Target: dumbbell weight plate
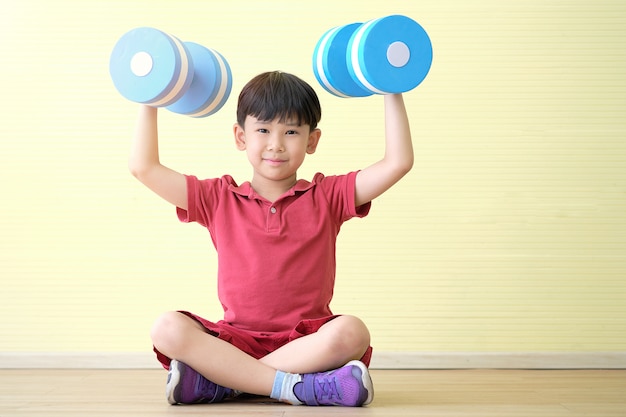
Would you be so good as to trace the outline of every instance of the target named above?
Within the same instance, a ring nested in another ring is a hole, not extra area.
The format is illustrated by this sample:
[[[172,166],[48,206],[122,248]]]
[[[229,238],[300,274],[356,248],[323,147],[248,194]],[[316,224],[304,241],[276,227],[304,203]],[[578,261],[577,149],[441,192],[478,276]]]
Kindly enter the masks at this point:
[[[186,47],[192,57],[194,75],[190,86],[186,93],[178,100],[166,108],[170,111],[195,117],[206,117],[216,112],[224,105],[228,98],[232,87],[232,73],[226,60],[218,53],[201,45],[191,42],[184,42]]]
[[[183,43],[176,38],[157,29],[144,27],[131,30],[121,37],[114,47],[110,57],[109,70],[115,86],[122,96],[132,101],[157,107],[166,106],[180,99],[191,83],[193,76],[193,63],[187,50]]]
[[[355,31],[349,42],[347,50],[348,66],[349,71],[354,80],[364,88],[374,93],[383,94],[401,93],[411,90],[421,83],[428,73],[432,62],[432,45],[426,32],[417,22],[405,16],[399,15],[393,15],[367,22]]]
[[[350,38],[353,34],[361,25],[361,23],[355,23],[338,27],[328,30],[319,40],[314,50],[313,57],[313,70],[315,76],[322,87],[332,94],[341,97],[363,97],[372,95],[373,93],[354,81],[349,72],[346,57],[346,52]]]

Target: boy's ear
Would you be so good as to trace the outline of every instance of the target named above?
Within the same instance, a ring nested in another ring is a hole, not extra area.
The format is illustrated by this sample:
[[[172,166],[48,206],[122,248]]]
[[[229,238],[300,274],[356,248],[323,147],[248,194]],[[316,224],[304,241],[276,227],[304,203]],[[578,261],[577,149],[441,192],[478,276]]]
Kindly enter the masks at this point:
[[[312,154],[315,152],[319,142],[321,135],[321,130],[316,128],[310,132],[307,147],[307,152],[308,154]]]
[[[245,134],[245,132],[243,128],[237,123],[235,123],[233,127],[235,142],[237,149],[242,151],[246,149]]]

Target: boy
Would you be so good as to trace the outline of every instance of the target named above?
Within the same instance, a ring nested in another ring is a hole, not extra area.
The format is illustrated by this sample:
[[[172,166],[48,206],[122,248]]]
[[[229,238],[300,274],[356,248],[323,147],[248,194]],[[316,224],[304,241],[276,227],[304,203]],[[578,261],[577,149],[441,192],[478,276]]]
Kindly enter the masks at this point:
[[[206,180],[184,175],[162,165],[159,161],[156,108],[141,106],[129,162],[130,171],[142,183],[176,207],[179,219],[184,222],[197,222],[208,228],[218,255],[218,294],[224,309],[224,319],[215,323],[187,312],[167,312],[157,320],[151,332],[155,353],[168,372],[166,395],[171,404],[208,403],[219,402],[243,392],[272,398],[292,404],[356,406],[368,405],[373,400],[373,387],[367,368],[371,356],[370,337],[367,327],[357,317],[332,314],[330,309],[335,273],[335,243],[341,224],[349,218],[367,216],[371,201],[392,186],[412,168],[413,152],[407,116],[401,94],[385,96],[385,154],[381,160],[363,170],[339,176],[316,174],[311,182],[297,178],[297,171],[306,156],[315,152],[322,134],[317,125],[322,115],[316,92],[306,83],[294,75],[277,71],[259,74],[244,87],[239,97],[234,135],[237,149],[245,151],[253,170],[251,181],[239,185],[229,176]]]

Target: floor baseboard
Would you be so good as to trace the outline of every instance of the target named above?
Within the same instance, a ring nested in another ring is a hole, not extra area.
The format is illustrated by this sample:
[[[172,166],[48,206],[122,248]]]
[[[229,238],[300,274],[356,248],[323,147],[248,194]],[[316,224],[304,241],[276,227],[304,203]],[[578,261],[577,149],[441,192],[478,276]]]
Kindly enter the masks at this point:
[[[371,368],[376,369],[626,369],[626,352],[380,352],[376,356],[376,351],[372,359]]]
[[[0,352],[0,369],[157,369],[161,367],[154,354],[149,352],[145,353],[127,353],[113,352],[111,353],[87,352]]]
[[[626,369],[626,351],[612,352],[378,352],[374,351],[371,364],[371,369]],[[160,365],[152,353],[119,353],[73,352],[54,353],[36,352],[0,352],[0,369],[159,369]]]

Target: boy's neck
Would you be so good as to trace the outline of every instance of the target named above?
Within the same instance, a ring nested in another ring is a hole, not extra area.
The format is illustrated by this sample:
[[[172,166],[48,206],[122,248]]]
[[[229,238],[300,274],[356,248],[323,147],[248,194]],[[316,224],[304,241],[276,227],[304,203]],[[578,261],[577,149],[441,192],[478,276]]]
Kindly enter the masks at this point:
[[[297,177],[295,175],[284,180],[279,181],[255,177],[250,182],[253,189],[258,195],[271,202],[275,202],[280,197],[293,187],[297,182]]]

